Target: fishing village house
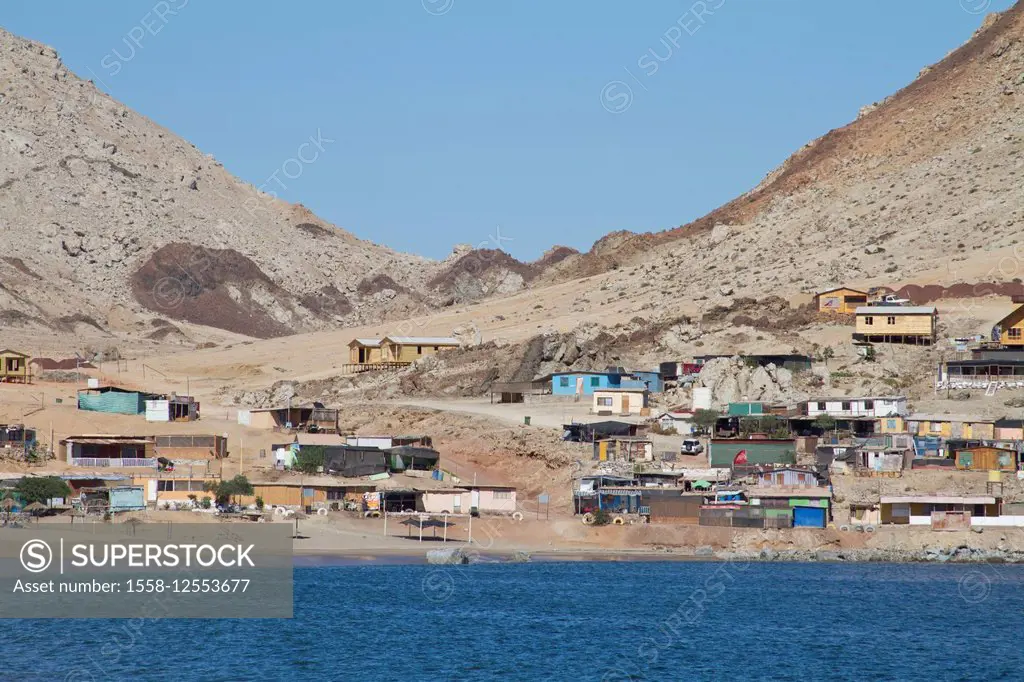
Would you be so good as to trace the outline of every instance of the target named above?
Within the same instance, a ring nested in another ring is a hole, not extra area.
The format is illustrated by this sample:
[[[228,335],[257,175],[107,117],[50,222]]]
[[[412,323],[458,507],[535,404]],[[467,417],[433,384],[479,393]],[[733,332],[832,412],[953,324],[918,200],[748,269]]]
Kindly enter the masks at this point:
[[[856,319],[853,340],[875,343],[893,343],[930,346],[935,343],[937,326],[937,312],[934,306],[913,306],[878,305],[858,307],[855,312]]]
[[[864,418],[872,420],[888,417],[905,416],[908,412],[908,400],[905,396],[847,397],[833,397],[815,398],[802,402],[800,406],[801,414],[813,419],[821,415],[826,415],[837,419],[854,418]]]
[[[320,403],[316,402],[295,406],[241,409],[236,414],[237,423],[254,428],[278,431],[289,430],[314,432],[337,433],[339,429],[339,410],[332,408],[327,408]]]
[[[649,391],[644,388],[605,388],[603,389],[595,389],[592,396],[592,413],[600,415],[645,416],[649,414]]]
[[[867,305],[869,293],[849,288],[842,287],[818,293],[815,297],[815,306],[819,312],[838,314],[854,314],[857,308]]]
[[[408,365],[423,357],[433,355],[443,351],[461,347],[461,341],[453,337],[432,337],[386,336],[380,339],[370,338],[355,338],[349,344],[349,363],[343,366],[346,371],[358,372],[385,369],[397,369]]]
[[[693,435],[695,431],[694,418],[694,412],[689,410],[675,409],[663,412],[656,416],[654,420],[663,431],[673,430],[679,435]]]
[[[607,389],[645,389],[653,393],[663,392],[663,382],[659,371],[648,371],[626,370],[622,368],[609,368],[604,371],[578,370],[552,373],[550,377],[552,394],[558,396],[591,396],[596,390]]]
[[[0,382],[9,382],[30,383],[31,377],[29,369],[29,357],[28,355],[12,349],[0,350]]]
[[[1005,347],[1013,347],[1019,349],[1024,349],[1024,296],[1014,296],[1011,300],[1017,307],[998,322],[992,329],[992,339]]]

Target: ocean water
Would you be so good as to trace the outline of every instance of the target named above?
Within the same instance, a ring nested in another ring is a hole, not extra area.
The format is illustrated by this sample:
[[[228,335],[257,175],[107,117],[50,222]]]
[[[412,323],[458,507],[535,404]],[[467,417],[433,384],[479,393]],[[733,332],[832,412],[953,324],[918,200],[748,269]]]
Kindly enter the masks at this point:
[[[942,680],[1024,680],[1024,568],[1004,565],[782,564],[648,562],[489,564],[447,567],[416,565],[345,565],[296,569],[294,620],[78,621],[6,620],[0,640],[0,679],[25,682],[293,680],[716,680]]]

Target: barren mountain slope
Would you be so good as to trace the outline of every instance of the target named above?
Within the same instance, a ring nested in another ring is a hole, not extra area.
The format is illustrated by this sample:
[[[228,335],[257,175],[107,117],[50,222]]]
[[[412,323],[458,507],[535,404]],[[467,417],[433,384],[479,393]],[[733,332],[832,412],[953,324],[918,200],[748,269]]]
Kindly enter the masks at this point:
[[[923,70],[918,79],[883,103],[865,107],[858,120],[805,146],[750,192],[690,224],[663,233],[640,235],[618,232],[600,240],[588,254],[566,261],[558,277],[576,277],[644,261],[665,266],[660,274],[671,278],[681,295],[696,298],[708,291],[715,295],[723,284],[738,294],[761,295],[772,292],[808,292],[838,283],[884,283],[900,281],[946,284],[962,281],[1005,280],[1024,276],[1024,245],[1016,244],[1024,216],[1024,5],[1024,1],[1001,15],[991,15],[974,37],[939,63]]]
[[[0,31],[0,232],[4,246],[0,267],[0,308],[48,322],[73,313],[85,313],[103,325],[110,307],[120,303],[145,318],[152,313],[256,336],[270,336],[378,317],[384,309],[402,310],[403,294],[357,285],[385,272],[400,286],[414,291],[438,271],[438,264],[371,244],[322,221],[301,206],[293,206],[257,192],[228,173],[217,161],[162,127],[133,112],[68,71],[53,49]],[[329,136],[311,130],[304,157],[331,152]]]

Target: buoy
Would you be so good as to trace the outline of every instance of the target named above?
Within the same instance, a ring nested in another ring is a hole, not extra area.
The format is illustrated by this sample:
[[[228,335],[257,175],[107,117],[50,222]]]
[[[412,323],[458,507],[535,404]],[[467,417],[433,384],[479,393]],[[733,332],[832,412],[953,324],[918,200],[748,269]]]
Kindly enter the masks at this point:
[[[877,530],[875,526],[873,525],[868,525],[864,526],[864,532],[869,533],[873,533]]]
[[[516,511],[511,514],[513,520],[518,521],[522,521],[524,517],[522,513],[518,511]]]
[[[864,526],[860,525],[855,525],[854,528],[857,532],[864,532]]]
[[[616,516],[613,521],[614,525],[625,525],[625,519],[620,516]]]
[[[588,512],[583,515],[581,520],[584,525],[592,525],[595,519],[593,514]]]
[[[321,508],[317,510],[317,515],[320,516],[327,516],[328,513],[326,508]]]
[[[274,507],[272,512],[276,515],[285,515],[285,509],[282,507]]]
[[[369,512],[368,513],[371,518],[379,518],[382,516],[381,515],[380,511],[374,510]]]
[[[852,529],[851,528],[848,524],[844,524],[839,526],[839,530],[843,532],[848,532]]]

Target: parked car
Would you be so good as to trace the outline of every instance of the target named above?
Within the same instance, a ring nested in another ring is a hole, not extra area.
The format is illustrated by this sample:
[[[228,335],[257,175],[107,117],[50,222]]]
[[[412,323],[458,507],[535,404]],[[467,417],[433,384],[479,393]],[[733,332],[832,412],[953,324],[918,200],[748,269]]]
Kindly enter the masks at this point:
[[[688,438],[683,440],[680,449],[680,453],[686,455],[696,455],[702,453],[704,449],[701,443],[698,439],[692,439]]]
[[[888,294],[877,300],[876,305],[891,305],[902,306],[910,303],[910,300],[906,298],[902,298],[894,294]]]

